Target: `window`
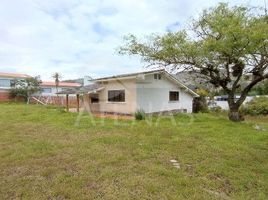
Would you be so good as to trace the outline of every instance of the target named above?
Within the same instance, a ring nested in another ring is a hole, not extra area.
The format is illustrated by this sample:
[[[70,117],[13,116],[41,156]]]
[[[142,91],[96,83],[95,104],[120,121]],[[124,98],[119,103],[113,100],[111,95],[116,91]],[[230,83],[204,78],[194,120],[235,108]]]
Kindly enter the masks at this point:
[[[0,87],[10,87],[11,85],[11,81],[8,79],[0,79]]]
[[[111,102],[125,102],[125,90],[109,90],[108,93],[108,101]]]
[[[91,103],[98,103],[99,101],[99,95],[97,94],[91,94],[90,99],[91,97]]]
[[[44,93],[52,93],[52,88],[43,88],[42,91]]]
[[[170,91],[169,94],[169,101],[179,101],[179,92],[177,91]]]
[[[154,79],[159,80],[161,79],[161,74],[154,74]]]

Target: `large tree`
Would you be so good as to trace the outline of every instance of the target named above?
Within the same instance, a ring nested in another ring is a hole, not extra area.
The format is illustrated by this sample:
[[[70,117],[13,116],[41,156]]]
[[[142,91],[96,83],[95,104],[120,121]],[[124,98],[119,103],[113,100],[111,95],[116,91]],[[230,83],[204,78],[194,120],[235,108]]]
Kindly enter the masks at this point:
[[[124,45],[120,47],[120,54],[138,55],[141,56],[142,60],[148,63],[148,66],[156,66],[179,70],[188,70],[198,72],[204,79],[208,81],[216,87],[220,87],[228,94],[229,114],[229,119],[233,121],[239,121],[242,119],[239,113],[239,109],[249,92],[254,86],[268,77],[268,16],[261,15],[262,9],[243,7],[244,6],[229,7],[227,4],[221,3],[215,7],[204,10],[197,20],[193,20],[192,25],[190,29],[176,32],[169,32],[163,35],[152,35],[145,40],[139,40],[133,35],[126,36]],[[241,83],[246,76],[251,78],[246,85]],[[237,100],[235,97],[238,91],[240,91],[240,96]]]

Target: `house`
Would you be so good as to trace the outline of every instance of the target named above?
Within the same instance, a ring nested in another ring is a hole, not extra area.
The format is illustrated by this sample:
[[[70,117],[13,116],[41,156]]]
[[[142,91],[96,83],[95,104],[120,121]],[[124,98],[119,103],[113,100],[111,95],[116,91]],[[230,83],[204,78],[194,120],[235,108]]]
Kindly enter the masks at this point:
[[[154,71],[149,71],[106,77],[103,78],[93,79],[91,84],[80,88],[76,93],[80,93],[84,94],[84,104],[93,112],[100,112],[124,114],[133,114],[138,110],[142,110],[146,113],[153,113],[169,111],[185,112],[190,113],[192,112],[192,106],[194,97],[198,97],[198,95],[179,81],[176,77],[164,70],[152,70]],[[68,94],[72,94],[72,92],[68,90]]]
[[[80,83],[66,82],[59,82],[58,89],[56,86],[54,81],[42,81],[41,85],[40,83],[41,91],[40,95],[45,96],[56,96],[56,93],[59,92],[69,89],[72,89],[80,87],[81,85]]]
[[[0,101],[9,101],[9,90],[12,86],[14,80],[20,80],[28,78],[31,78],[31,76],[25,74],[15,73],[8,73],[0,72]]]

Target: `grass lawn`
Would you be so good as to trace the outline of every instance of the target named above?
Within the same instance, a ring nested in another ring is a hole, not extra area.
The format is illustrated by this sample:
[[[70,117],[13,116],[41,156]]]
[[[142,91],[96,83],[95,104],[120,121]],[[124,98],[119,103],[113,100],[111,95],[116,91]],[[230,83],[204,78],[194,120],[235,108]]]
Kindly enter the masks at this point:
[[[250,118],[248,122],[236,123],[228,121],[226,117],[209,114],[179,115],[174,118],[168,117],[155,118],[151,121],[116,120],[108,119],[95,119],[86,114],[79,116],[75,113],[66,113],[59,110],[46,108],[41,106],[16,104],[0,104],[0,199],[134,199],[268,199],[268,118]],[[180,165],[180,169],[175,168],[169,160],[176,159]],[[255,124],[266,130],[255,130]]]

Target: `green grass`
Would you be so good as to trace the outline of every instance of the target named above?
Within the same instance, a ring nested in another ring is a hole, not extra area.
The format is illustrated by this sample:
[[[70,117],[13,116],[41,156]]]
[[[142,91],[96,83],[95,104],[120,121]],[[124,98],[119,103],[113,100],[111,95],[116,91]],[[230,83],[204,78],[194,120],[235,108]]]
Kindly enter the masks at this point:
[[[126,199],[264,199],[268,199],[268,124],[266,120],[250,118],[251,121],[240,123],[234,123],[227,120],[225,116],[218,116],[210,114],[179,115],[174,118],[168,117],[154,118],[150,121],[136,121],[101,119],[96,119],[86,114],[79,116],[75,113],[66,113],[61,110],[32,105],[12,104],[0,104],[0,199]],[[172,166],[171,159],[177,159],[182,169],[177,169]],[[256,123],[266,131],[260,131],[253,129]]]

